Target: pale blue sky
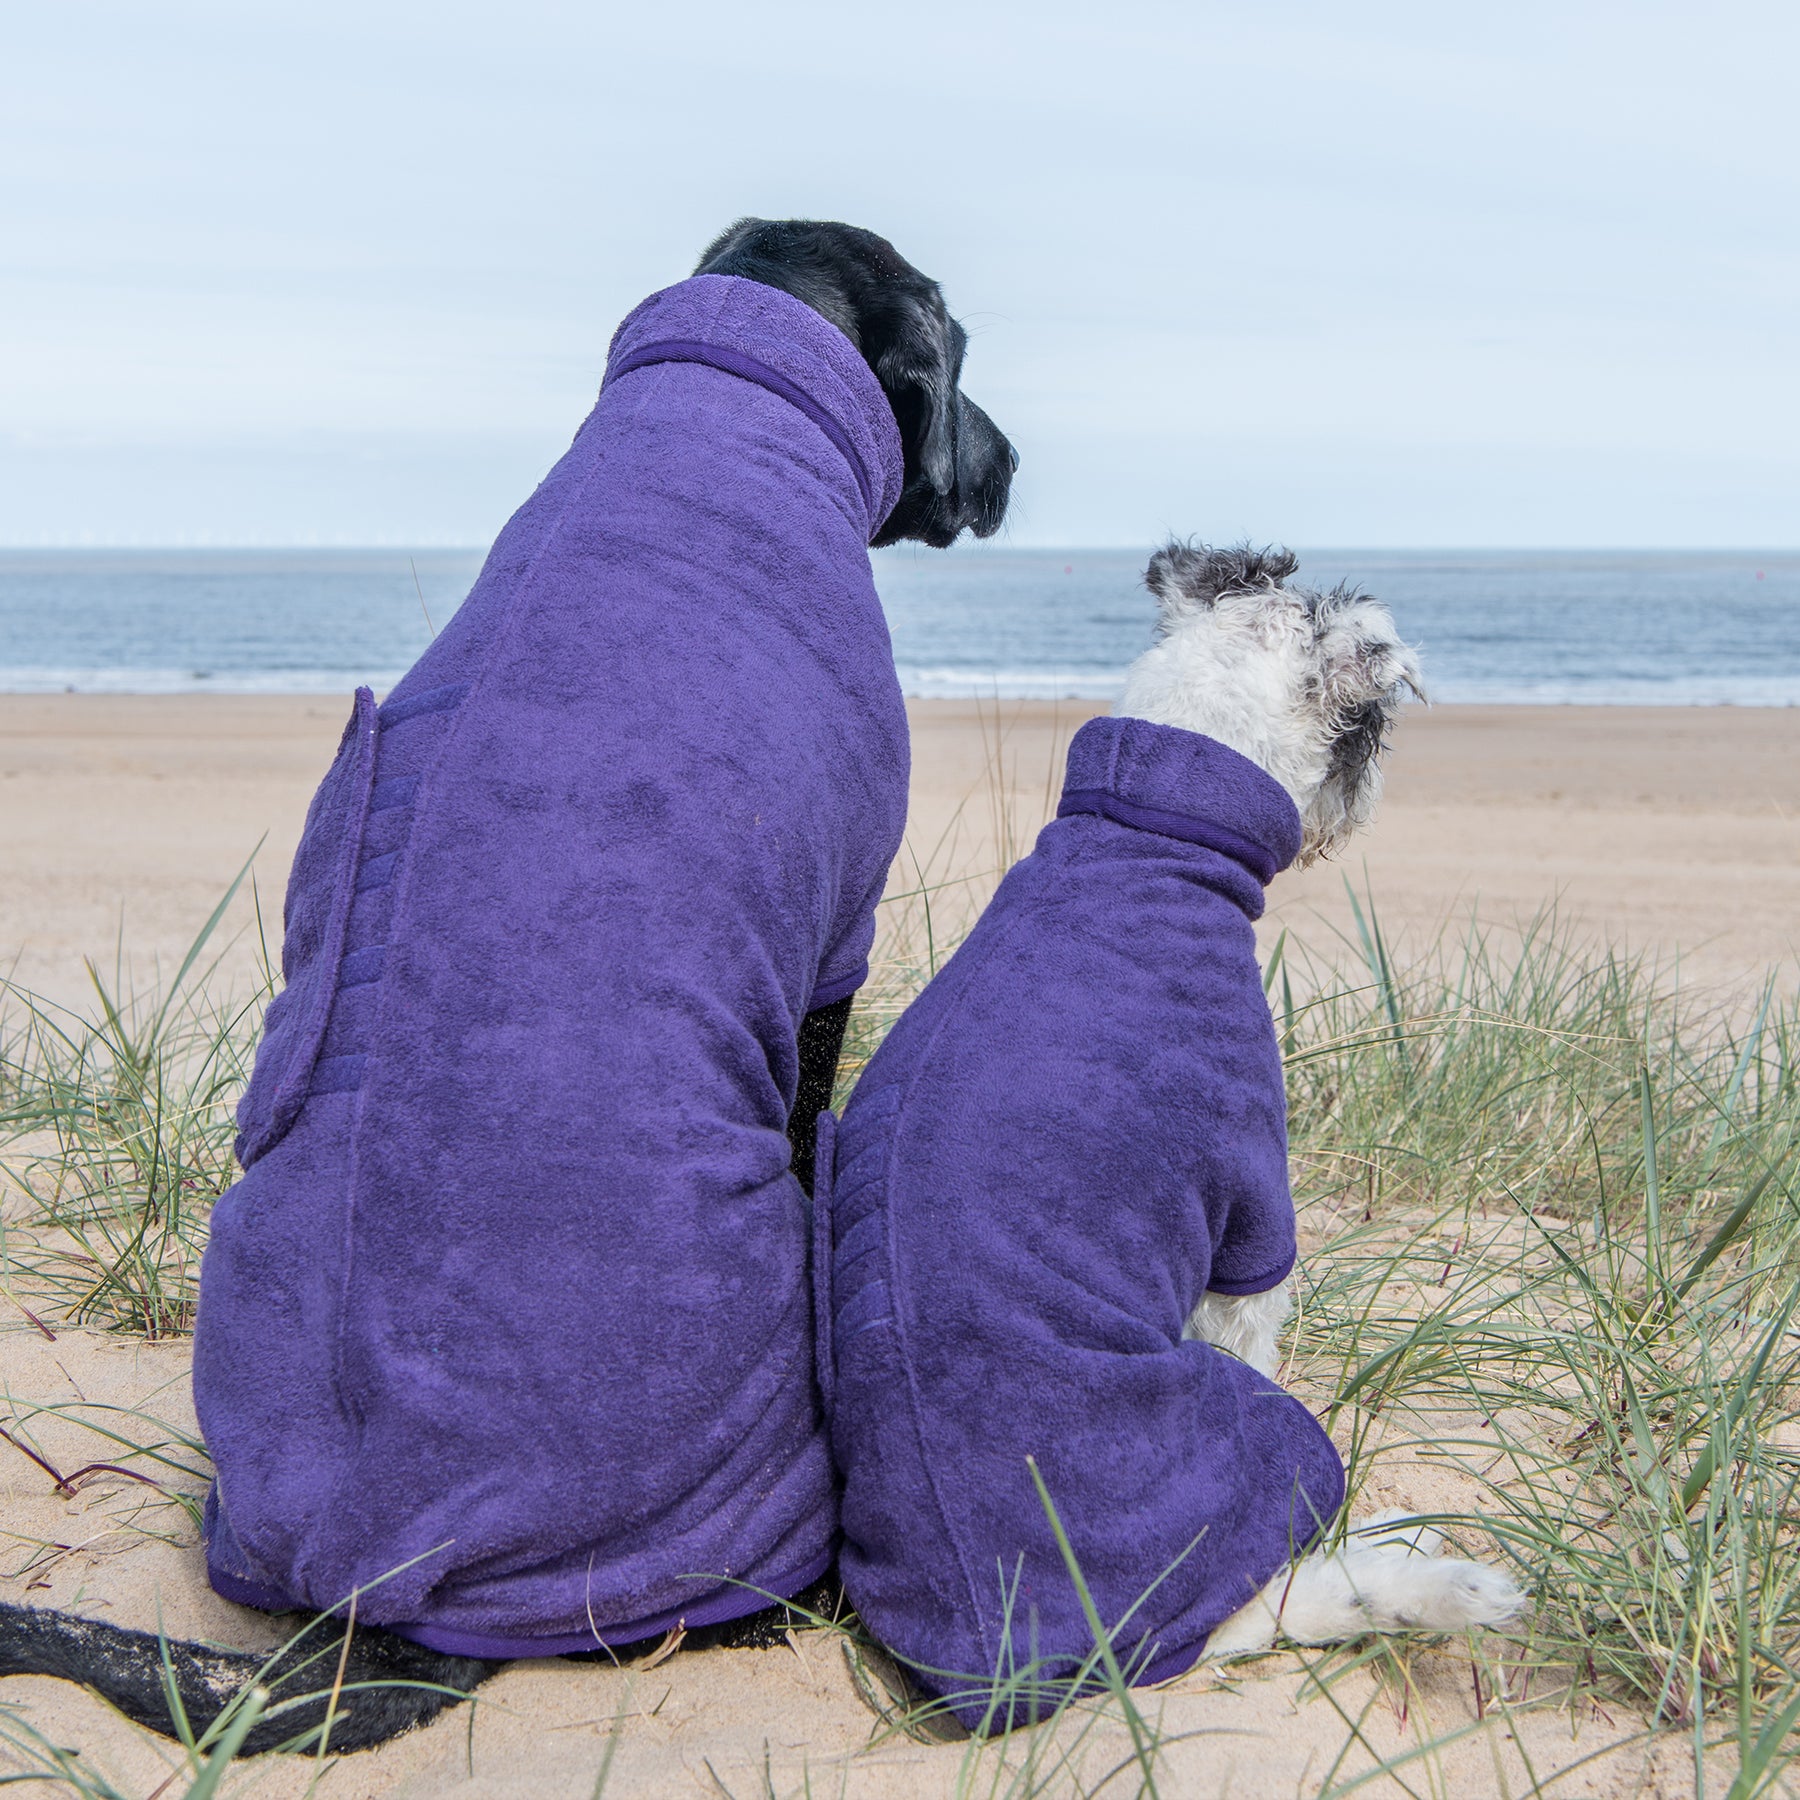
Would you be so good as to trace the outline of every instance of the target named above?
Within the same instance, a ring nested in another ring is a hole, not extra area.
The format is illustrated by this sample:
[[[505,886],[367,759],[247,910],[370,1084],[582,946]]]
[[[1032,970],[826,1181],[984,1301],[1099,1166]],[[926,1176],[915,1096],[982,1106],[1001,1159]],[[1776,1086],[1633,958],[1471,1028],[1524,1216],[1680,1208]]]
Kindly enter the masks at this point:
[[[1171,529],[1318,544],[1777,545],[1800,543],[1800,12],[1791,5],[1417,4],[808,5],[457,3],[0,2],[0,542],[484,543],[565,445],[592,400],[612,325],[638,297],[685,274],[702,243],[737,214],[839,216],[879,230],[935,277],[975,335],[965,384],[1021,446],[1013,542],[1142,544]]]

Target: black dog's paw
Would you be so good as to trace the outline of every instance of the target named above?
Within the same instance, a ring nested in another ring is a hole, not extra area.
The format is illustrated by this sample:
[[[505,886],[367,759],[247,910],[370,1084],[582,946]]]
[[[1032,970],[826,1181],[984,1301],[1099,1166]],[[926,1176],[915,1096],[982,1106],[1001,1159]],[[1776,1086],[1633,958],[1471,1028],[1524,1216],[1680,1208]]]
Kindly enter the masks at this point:
[[[723,1648],[772,1648],[785,1645],[789,1631],[804,1629],[821,1620],[834,1623],[849,1610],[841,1584],[834,1572],[822,1578],[790,1599],[715,1628],[721,1634],[715,1641]]]

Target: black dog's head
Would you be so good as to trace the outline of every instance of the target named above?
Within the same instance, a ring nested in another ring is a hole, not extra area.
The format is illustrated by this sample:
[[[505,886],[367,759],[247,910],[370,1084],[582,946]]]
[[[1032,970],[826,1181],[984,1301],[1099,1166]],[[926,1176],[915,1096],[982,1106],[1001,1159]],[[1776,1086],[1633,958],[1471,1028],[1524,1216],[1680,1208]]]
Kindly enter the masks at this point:
[[[892,406],[903,443],[905,479],[901,498],[872,541],[877,547],[910,538],[947,548],[965,528],[981,538],[994,534],[1004,516],[1017,455],[1003,433],[958,388],[967,334],[947,312],[938,285],[906,262],[885,240],[866,230],[835,222],[742,219],[707,248],[694,273],[739,276],[781,289],[810,306],[842,331],[869,362]]]

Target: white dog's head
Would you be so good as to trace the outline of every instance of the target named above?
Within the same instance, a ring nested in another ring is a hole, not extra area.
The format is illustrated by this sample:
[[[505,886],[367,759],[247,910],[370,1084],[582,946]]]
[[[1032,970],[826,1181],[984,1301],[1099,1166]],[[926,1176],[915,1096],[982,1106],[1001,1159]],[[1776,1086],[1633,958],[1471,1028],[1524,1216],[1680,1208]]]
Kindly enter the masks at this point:
[[[1154,554],[1145,579],[1160,604],[1159,641],[1129,669],[1118,713],[1206,734],[1257,763],[1290,793],[1303,818],[1302,865],[1334,850],[1371,817],[1381,792],[1380,751],[1406,689],[1423,698],[1416,653],[1401,641],[1386,606],[1343,585],[1325,593],[1283,585],[1298,563],[1287,550],[1218,549],[1175,542]]]

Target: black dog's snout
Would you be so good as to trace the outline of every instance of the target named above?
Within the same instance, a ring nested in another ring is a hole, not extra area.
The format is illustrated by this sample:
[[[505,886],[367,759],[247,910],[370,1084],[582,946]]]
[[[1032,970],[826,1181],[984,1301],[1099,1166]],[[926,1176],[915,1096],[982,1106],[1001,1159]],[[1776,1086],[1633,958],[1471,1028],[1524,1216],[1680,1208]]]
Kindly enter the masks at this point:
[[[1008,441],[1008,452],[1012,472],[1016,474],[1020,463],[1020,459],[1017,447]]]

